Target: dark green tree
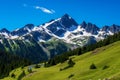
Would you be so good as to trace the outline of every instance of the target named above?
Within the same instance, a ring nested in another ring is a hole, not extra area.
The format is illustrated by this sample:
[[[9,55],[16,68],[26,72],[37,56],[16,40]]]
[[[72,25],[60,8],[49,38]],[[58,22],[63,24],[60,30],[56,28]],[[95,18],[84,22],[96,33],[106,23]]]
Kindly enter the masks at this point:
[[[26,66],[32,64],[27,60],[25,59],[20,57],[13,54],[8,53],[3,51],[0,51],[0,79],[5,77],[8,76],[10,71],[14,69],[22,66]],[[12,76],[14,76],[13,74]]]
[[[12,78],[15,78],[16,76],[13,72],[11,75]]]
[[[35,68],[40,68],[40,66],[41,65],[37,64],[36,63]]]
[[[82,51],[80,47],[78,50],[78,54],[76,55],[81,55],[82,53]]]
[[[68,63],[69,67],[73,67],[75,64],[76,63],[71,60],[73,59],[69,59]]]
[[[93,62],[90,66],[90,69],[97,69],[97,68]]]
[[[32,73],[32,67],[30,67],[32,66],[28,67],[28,72],[31,73]]]

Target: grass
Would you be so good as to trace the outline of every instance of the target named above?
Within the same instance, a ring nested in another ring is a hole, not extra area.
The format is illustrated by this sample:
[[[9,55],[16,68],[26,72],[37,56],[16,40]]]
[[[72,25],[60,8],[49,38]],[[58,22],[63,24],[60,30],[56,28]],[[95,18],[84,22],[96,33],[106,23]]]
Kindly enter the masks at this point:
[[[23,72],[23,69],[27,75],[28,74],[29,74],[27,70],[27,67],[23,68],[22,70],[22,68],[18,68],[13,70],[13,71],[10,72],[9,76],[3,79],[0,80],[18,80],[19,75]],[[12,72],[13,73],[15,74],[15,78],[11,77]]]
[[[120,41],[119,41],[117,42],[116,42],[107,46],[100,48],[99,48],[95,50],[84,54],[79,56],[73,56],[71,57],[72,59],[75,63],[74,67],[73,67],[60,71],[60,68],[63,68],[68,65],[67,62],[67,61],[61,64],[56,65],[51,67],[46,68],[42,67],[37,69],[32,70],[37,72],[32,73],[31,75],[27,73],[26,77],[23,78],[23,80],[100,80],[98,79],[102,80],[106,79],[115,80],[120,80],[120,49]],[[96,65],[97,69],[89,69],[91,64],[94,63]],[[18,75],[19,75],[21,71],[22,72],[20,69],[21,68],[16,69],[15,74]],[[15,80],[15,79],[8,77],[6,78],[2,80]],[[105,66],[109,66],[107,68],[103,69]],[[23,69],[27,72],[26,68]]]

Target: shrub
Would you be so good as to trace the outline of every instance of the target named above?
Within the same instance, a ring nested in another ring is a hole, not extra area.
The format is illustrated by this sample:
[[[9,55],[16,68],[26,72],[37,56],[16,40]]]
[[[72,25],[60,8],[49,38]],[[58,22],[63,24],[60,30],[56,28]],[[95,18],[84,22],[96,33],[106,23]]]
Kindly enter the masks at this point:
[[[71,60],[73,59],[69,59],[68,63],[69,67],[73,67],[75,64],[76,63]]]
[[[72,74],[67,77],[70,78],[74,76],[74,74]]]
[[[32,67],[28,67],[28,72],[31,73],[32,73]]]
[[[64,69],[60,68],[60,72],[61,71]]]
[[[13,72],[11,75],[12,78],[15,78],[16,76]]]
[[[23,66],[20,68],[23,69],[25,67]]]
[[[97,68],[93,62],[90,66],[90,69],[97,69]]]
[[[109,66],[105,65],[103,68],[103,70],[109,68]]]
[[[26,75],[24,70],[23,69],[22,75],[26,76],[24,75]]]
[[[22,78],[26,75],[24,69],[23,72],[19,75],[17,80],[22,80]]]
[[[69,68],[74,66],[75,64],[76,63],[71,60],[73,59],[69,59],[68,64],[69,65],[63,68],[60,68],[60,71],[65,70]]]

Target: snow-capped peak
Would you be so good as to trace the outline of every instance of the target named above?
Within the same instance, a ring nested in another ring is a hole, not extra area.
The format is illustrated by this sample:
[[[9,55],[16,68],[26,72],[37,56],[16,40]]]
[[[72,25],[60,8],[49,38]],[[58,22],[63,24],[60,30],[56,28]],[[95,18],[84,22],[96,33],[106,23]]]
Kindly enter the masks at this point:
[[[0,33],[10,33],[10,31],[9,31],[5,28],[4,28],[0,30]]]
[[[112,35],[120,31],[120,26],[114,25],[110,26],[106,26],[102,28],[101,29],[94,24],[90,23],[86,23],[84,20],[79,26],[78,24],[72,17],[67,14],[64,15],[60,18],[56,19],[52,19],[52,20],[39,26],[35,26],[32,24],[28,24],[21,28],[13,31],[11,32],[10,32],[6,29],[4,29],[0,30],[0,36],[2,36],[6,38],[13,39],[21,39],[21,37],[24,41],[24,39],[28,40],[28,37],[30,37],[39,42],[44,42],[50,40],[54,37],[58,39],[60,39],[68,43],[79,44],[81,45],[81,43],[87,41],[85,40],[92,36],[93,37],[97,40],[99,39],[103,39],[107,37],[105,36]]]

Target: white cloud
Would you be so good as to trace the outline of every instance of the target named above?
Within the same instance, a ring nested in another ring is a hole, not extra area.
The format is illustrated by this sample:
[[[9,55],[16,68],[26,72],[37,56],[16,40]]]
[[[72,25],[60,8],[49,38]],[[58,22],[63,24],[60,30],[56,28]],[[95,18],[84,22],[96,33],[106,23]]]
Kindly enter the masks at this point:
[[[31,8],[31,7],[35,9],[40,10],[45,13],[52,14],[54,14],[56,12],[52,9],[48,9],[44,7],[38,6],[31,6],[27,4],[26,5],[24,2],[23,7],[27,7]]]
[[[43,7],[37,6],[36,6],[33,8],[40,10],[45,13],[51,14],[55,13],[55,11],[51,9],[51,10],[48,9]]]

